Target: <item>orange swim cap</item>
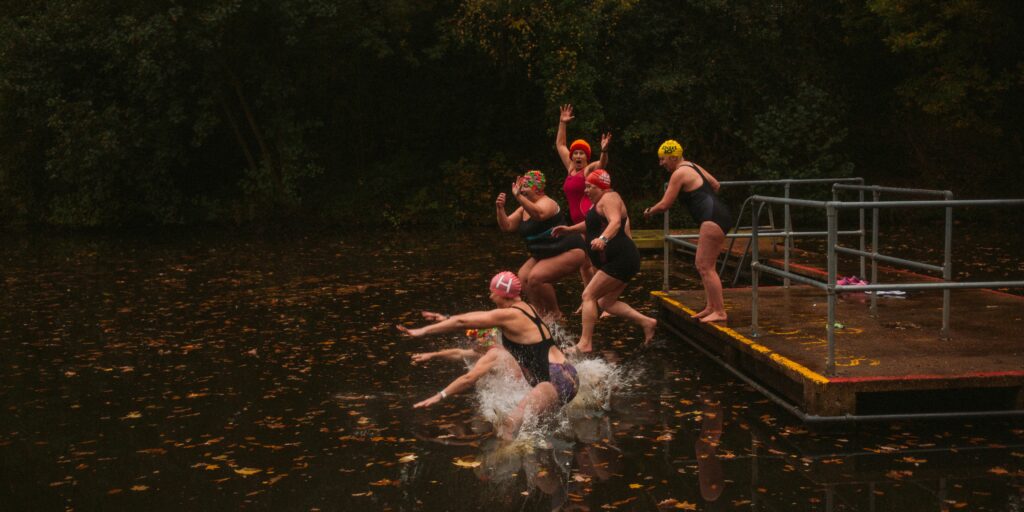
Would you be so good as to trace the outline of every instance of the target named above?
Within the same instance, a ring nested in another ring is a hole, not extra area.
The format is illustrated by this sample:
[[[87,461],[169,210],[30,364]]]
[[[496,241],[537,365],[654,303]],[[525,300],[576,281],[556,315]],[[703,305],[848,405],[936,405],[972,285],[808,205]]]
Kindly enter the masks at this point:
[[[588,162],[591,158],[591,154],[592,154],[590,145],[586,141],[582,139],[577,139],[572,142],[569,148],[570,154],[577,150],[582,150],[586,155]]]
[[[603,190],[607,190],[611,188],[611,178],[607,171],[603,169],[599,169],[590,173],[586,178],[586,182]]]

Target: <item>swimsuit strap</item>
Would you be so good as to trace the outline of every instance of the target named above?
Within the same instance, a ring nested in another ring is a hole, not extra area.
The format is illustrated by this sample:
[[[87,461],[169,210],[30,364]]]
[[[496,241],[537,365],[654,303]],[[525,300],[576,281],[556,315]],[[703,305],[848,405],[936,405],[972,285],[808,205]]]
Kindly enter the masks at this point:
[[[511,307],[520,311],[529,319],[534,323],[542,337],[542,342],[550,337],[550,335],[545,335],[543,327],[543,322],[539,319],[539,315],[533,307],[533,306],[528,303],[526,303],[529,308],[534,312],[534,317],[521,308],[514,306]]]
[[[697,189],[703,188],[704,185],[709,185],[706,178],[704,174],[698,166],[691,162],[682,164],[682,166],[688,166],[695,170],[702,179],[702,185]]]

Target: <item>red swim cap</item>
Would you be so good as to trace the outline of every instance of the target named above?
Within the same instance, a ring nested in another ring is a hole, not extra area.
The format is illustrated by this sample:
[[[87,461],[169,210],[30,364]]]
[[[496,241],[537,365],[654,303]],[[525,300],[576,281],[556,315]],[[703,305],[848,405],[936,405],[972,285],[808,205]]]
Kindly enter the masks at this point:
[[[582,139],[577,139],[571,143],[569,148],[570,154],[577,150],[582,150],[586,155],[588,162],[591,158],[591,154],[592,154],[590,145],[586,141]]]
[[[586,182],[603,190],[607,190],[611,188],[611,178],[607,171],[599,169],[590,173],[586,178]]]
[[[490,285],[490,290],[503,297],[513,299],[519,297],[522,289],[522,285],[520,280],[513,272],[507,271],[502,271],[491,278]]]

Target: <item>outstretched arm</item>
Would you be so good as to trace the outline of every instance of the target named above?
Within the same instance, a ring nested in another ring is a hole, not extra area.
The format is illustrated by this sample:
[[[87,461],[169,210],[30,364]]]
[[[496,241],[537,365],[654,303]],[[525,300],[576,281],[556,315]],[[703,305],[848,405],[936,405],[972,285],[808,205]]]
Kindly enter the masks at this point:
[[[585,232],[585,222],[581,222],[571,226],[555,226],[552,230],[552,236],[559,237],[567,234],[574,233],[581,233]]]
[[[685,169],[677,169],[671,176],[668,185],[662,198],[658,203],[644,210],[644,216],[649,217],[655,214],[664,212],[670,208],[677,198],[679,193],[683,188],[684,184],[687,180],[688,174]]]
[[[561,107],[560,112],[559,123],[555,143],[556,149],[566,169],[571,172],[572,167],[571,154],[567,146],[566,127],[567,123],[573,119],[572,108],[572,104],[566,104]]]
[[[439,351],[422,353],[416,353],[411,356],[413,364],[422,363],[426,362],[430,360],[439,358],[453,361],[457,361],[463,359],[471,359],[477,357],[479,354],[473,350],[453,348]]]
[[[415,404],[413,407],[418,408],[428,407],[442,400],[448,396],[460,393],[471,387],[484,375],[493,367],[497,360],[498,350],[491,350],[477,361],[477,363],[465,374],[456,379],[440,391],[429,398]]]
[[[409,336],[418,337],[472,328],[488,328],[496,326],[503,326],[509,317],[508,313],[500,309],[488,311],[479,311],[455,315],[444,320],[427,326],[411,329],[401,325],[395,325],[398,330]]]

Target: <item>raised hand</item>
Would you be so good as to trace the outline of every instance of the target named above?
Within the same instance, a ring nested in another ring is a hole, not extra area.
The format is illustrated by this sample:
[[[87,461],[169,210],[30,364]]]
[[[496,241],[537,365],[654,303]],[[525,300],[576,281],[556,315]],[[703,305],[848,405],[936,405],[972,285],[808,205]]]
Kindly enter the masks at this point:
[[[561,105],[560,122],[564,123],[568,123],[574,119],[573,112],[573,108],[571,104],[566,104],[562,106]]]
[[[601,140],[601,144],[600,142],[602,152],[606,151],[610,142],[612,138],[612,134],[609,132],[602,134]]]
[[[496,206],[500,208],[504,208],[505,207],[506,199],[506,194],[504,193],[500,193],[497,197],[495,202]]]

